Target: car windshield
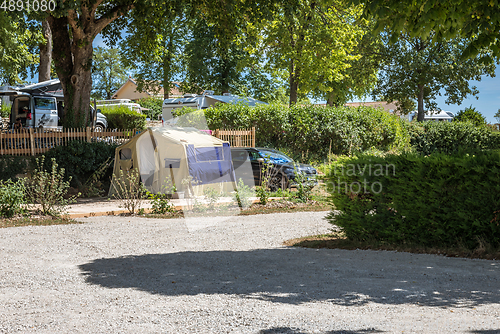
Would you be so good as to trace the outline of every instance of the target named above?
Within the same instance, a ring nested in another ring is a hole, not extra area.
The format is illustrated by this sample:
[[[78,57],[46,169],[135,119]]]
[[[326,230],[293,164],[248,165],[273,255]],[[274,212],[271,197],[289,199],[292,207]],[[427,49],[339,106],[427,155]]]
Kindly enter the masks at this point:
[[[292,161],[294,160],[282,153],[267,151],[262,150],[259,152],[262,157],[266,159],[270,159],[272,163],[283,163],[294,162]]]

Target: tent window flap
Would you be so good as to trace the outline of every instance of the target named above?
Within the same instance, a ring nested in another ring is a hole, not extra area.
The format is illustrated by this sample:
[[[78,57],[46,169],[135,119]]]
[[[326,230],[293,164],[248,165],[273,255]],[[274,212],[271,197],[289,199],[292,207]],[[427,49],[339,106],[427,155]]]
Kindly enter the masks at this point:
[[[222,182],[234,182],[235,178],[231,158],[230,147],[226,144],[222,147],[209,147],[195,148],[194,145],[188,145],[186,148],[187,157],[189,169],[189,173],[199,185]],[[214,158],[216,159],[205,161],[199,160],[201,156],[203,159]]]

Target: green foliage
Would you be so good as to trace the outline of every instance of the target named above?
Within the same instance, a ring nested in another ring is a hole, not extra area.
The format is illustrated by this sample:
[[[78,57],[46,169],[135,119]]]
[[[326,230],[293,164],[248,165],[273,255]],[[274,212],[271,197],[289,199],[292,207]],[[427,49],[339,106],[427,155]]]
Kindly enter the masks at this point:
[[[47,160],[54,158],[61,167],[65,169],[66,173],[65,180],[69,181],[71,177],[71,185],[74,187],[80,187],[88,182],[92,182],[92,179],[99,170],[99,175],[98,180],[106,180],[103,184],[103,188],[110,187],[107,181],[111,177],[116,145],[103,142],[93,142],[91,143],[79,141],[70,141],[67,146],[59,146],[45,153]],[[45,166],[45,170],[50,167]]]
[[[30,166],[32,162],[32,158],[22,156],[18,156],[0,155],[0,171],[2,171],[0,174],[0,180],[16,180],[16,175],[26,173]]]
[[[11,107],[9,105],[2,103],[1,106],[0,113],[0,117],[5,118],[9,117],[11,111]]]
[[[92,91],[92,97],[99,99],[111,99],[114,92],[118,90],[128,79],[127,68],[122,62],[117,49],[110,48],[96,47],[94,50],[92,72],[92,80],[93,84]]]
[[[128,170],[124,173],[121,169],[118,175],[114,175],[112,185],[114,189],[114,198],[119,199],[121,203],[119,207],[125,208],[129,214],[133,214],[141,210],[142,203],[147,197],[147,191],[140,179],[140,175],[137,169]]]
[[[146,128],[146,115],[138,113],[130,109],[126,106],[115,106],[113,107],[102,107],[101,112],[106,116],[108,124],[108,129],[135,129],[142,130]]]
[[[26,198],[29,203],[40,205],[39,210],[43,215],[59,216],[66,211],[67,205],[75,201],[76,195],[67,199],[65,197],[70,186],[71,176],[69,181],[64,181],[65,168],[59,168],[57,163],[54,158],[51,159],[52,165],[49,171],[44,170],[44,164],[45,156],[42,156],[40,159],[36,158],[36,166],[30,178],[26,180],[25,186],[26,192]]]
[[[249,107],[244,105],[221,104],[204,110],[207,123],[210,129],[231,129],[256,127],[256,145],[284,149],[293,157],[302,157],[302,160],[310,160],[323,161],[329,153],[342,154],[349,154],[373,148],[382,150],[403,149],[409,147],[409,127],[408,123],[396,116],[392,115],[381,109],[375,109],[367,107],[352,108],[342,107],[337,108],[306,105],[296,105],[289,107],[282,105],[258,105],[254,107]]]
[[[315,186],[314,183],[308,181],[306,177],[303,173],[296,172],[295,175],[295,179],[297,190],[296,194],[294,194],[298,201],[301,202],[306,203],[311,199],[312,195],[312,190]]]
[[[250,196],[251,198],[255,194],[253,190],[248,186],[244,184],[243,179],[239,178],[237,185],[237,190],[234,196],[236,201],[238,205],[241,209],[247,209],[252,204],[251,201]]]
[[[377,157],[364,155],[350,158],[346,157],[340,158],[332,165],[327,177],[327,188],[331,195],[332,204],[339,213],[331,213],[328,218],[331,223],[339,226],[348,238],[354,240],[374,240],[396,244],[414,244],[426,246],[463,246],[469,249],[476,249],[482,240],[494,247],[500,247],[500,152],[480,152],[476,154],[460,154],[454,155],[436,154],[429,156],[413,154],[389,155],[385,157]]]
[[[390,32],[382,34],[385,36],[384,46],[380,51],[384,60],[383,66],[379,76],[379,81],[373,95],[378,98],[390,102],[399,101],[398,109],[403,113],[407,114],[412,111],[410,102],[416,102],[418,113],[418,121],[424,121],[424,110],[437,110],[437,105],[435,100],[443,89],[447,97],[446,104],[459,104],[469,95],[477,95],[479,92],[475,86],[470,86],[470,80],[481,80],[482,75],[494,76],[496,66],[492,60],[486,61],[483,57],[489,53],[482,50],[479,56],[461,61],[460,56],[464,49],[464,40],[460,38],[450,41],[436,42],[430,39],[435,36],[432,32],[428,40],[411,37],[407,34],[403,34],[396,41],[390,42]]]
[[[83,197],[99,197],[105,195],[109,187],[105,186],[105,182],[103,182],[104,176],[112,171],[114,158],[109,157],[106,161],[102,163],[86,181],[83,187]]]
[[[160,193],[156,194],[148,193],[147,195],[150,200],[152,205],[151,209],[151,213],[156,214],[165,214],[168,212],[174,212],[175,208],[171,203],[169,194],[164,194]]]
[[[148,118],[150,118],[150,120],[157,120],[159,115],[160,117],[162,114],[162,108],[163,100],[158,98],[150,97],[146,97],[148,98],[143,98],[137,101],[141,106],[142,107],[148,109],[143,112],[146,116]]]
[[[500,109],[498,109],[498,110],[495,114],[494,116],[499,124],[500,122]]]
[[[215,205],[219,199],[222,195],[221,194],[217,189],[210,187],[206,188],[205,188],[203,192],[205,198],[208,202],[208,208],[212,210],[213,209],[215,208]]]
[[[429,122],[422,123],[422,127],[413,127],[411,142],[416,151],[426,155],[437,152],[448,153],[455,153],[461,151],[476,151],[498,147],[495,143],[496,138],[492,132],[485,127],[478,127],[471,123],[467,122]]]
[[[454,121],[463,122],[470,122],[476,126],[482,126],[486,125],[486,118],[478,111],[474,108],[475,107],[470,106],[458,112],[454,119]]]
[[[21,213],[25,210],[22,205],[24,204],[24,180],[18,180],[14,183],[12,180],[2,181],[0,179],[0,217],[6,217],[8,218]]]

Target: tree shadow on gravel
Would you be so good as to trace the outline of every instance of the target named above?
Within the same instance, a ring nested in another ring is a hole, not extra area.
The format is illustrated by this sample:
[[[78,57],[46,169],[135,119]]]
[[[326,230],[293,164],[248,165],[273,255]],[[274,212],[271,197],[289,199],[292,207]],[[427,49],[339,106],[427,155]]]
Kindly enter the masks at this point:
[[[299,329],[287,327],[275,327],[277,328],[272,328],[259,331],[259,334],[309,334]],[[337,330],[331,331],[321,332],[321,334],[365,334],[378,333],[382,333],[384,332],[379,330],[373,329],[363,329],[361,330]]]
[[[483,304],[498,303],[500,299],[500,264],[494,261],[457,259],[426,255],[414,255],[406,253],[362,251],[320,250],[290,248],[243,251],[211,251],[166,253],[98,259],[79,266],[88,283],[110,288],[131,288],[155,294],[171,296],[209,294],[228,294],[280,303],[297,304],[319,301],[348,306],[366,304],[370,302],[385,304],[412,304],[439,307],[472,307]]]

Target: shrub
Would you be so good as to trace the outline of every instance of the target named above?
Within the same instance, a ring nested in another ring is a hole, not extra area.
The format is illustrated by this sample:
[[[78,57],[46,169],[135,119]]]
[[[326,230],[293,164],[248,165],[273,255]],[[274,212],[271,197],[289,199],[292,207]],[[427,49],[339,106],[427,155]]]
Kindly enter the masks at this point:
[[[143,184],[140,180],[140,176],[137,169],[133,169],[124,173],[121,169],[118,175],[114,175],[112,186],[114,189],[114,198],[119,199],[121,202],[120,207],[125,208],[129,214],[133,214],[136,212],[140,212],[143,202],[147,197],[147,192]]]
[[[147,109],[149,110],[144,110],[144,114],[149,118],[152,120],[157,120],[159,115],[160,117],[162,114],[162,108],[163,100],[161,99],[156,98],[152,97],[146,97],[148,98],[143,98],[137,101],[141,106],[142,107]]]
[[[4,155],[0,155],[0,171],[2,171],[0,174],[0,180],[16,180],[16,175],[26,173],[32,163],[32,157],[14,156]]]
[[[325,160],[329,152],[339,154],[349,154],[375,148],[383,150],[394,149],[402,150],[409,147],[410,139],[407,122],[381,109],[376,109],[367,107],[353,108],[342,107],[338,108],[307,105],[296,105],[292,107],[274,104],[270,105],[259,105],[252,107],[240,104],[220,104],[204,110],[208,126],[211,130],[228,128],[232,129],[256,127],[256,145],[284,149],[288,151],[294,158],[301,157],[305,160]]]
[[[411,144],[417,151],[426,155],[433,153],[455,153],[461,151],[467,151],[471,152],[486,149],[495,148],[495,139],[493,133],[485,127],[478,127],[469,122],[424,122],[419,129],[415,129],[412,132]],[[419,125],[413,126],[418,127]]]
[[[9,218],[24,211],[22,206],[24,203],[24,191],[23,180],[18,180],[15,182],[8,180],[6,181],[0,181],[0,216]]]
[[[115,106],[111,107],[105,107],[101,108],[101,112],[106,116],[108,124],[108,128],[113,129],[137,129],[142,130],[146,128],[146,115],[137,113],[137,112],[131,110],[126,106]]]
[[[11,106],[3,103],[1,103],[0,113],[0,117],[5,118],[9,117],[9,116],[11,112]]]
[[[342,157],[332,165],[327,177],[327,188],[331,195],[333,205],[341,213],[329,215],[329,221],[341,228],[349,239],[360,240],[376,240],[391,243],[416,244],[426,246],[463,246],[469,249],[475,249],[483,241],[494,247],[500,247],[500,152],[480,152],[476,154],[458,154],[454,155],[436,154],[429,156],[414,154],[389,155],[385,157],[361,156],[350,158]]]
[[[74,201],[76,197],[65,199],[67,193],[70,186],[69,182],[64,180],[65,168],[59,168],[55,159],[51,159],[52,164],[50,172],[43,169],[45,157],[43,155],[40,159],[36,158],[36,164],[37,166],[33,172],[31,178],[26,180],[25,186],[26,192],[26,197],[29,202],[33,204],[40,204],[40,212],[45,215],[58,216],[65,211],[68,204]]]
[[[487,122],[486,123],[486,118],[478,111],[474,108],[475,107],[470,106],[458,112],[454,119],[454,121],[461,122],[469,122],[475,125],[476,126],[485,126]]]
[[[92,143],[77,141],[70,141],[67,146],[59,146],[44,153],[48,162],[53,158],[57,161],[58,165],[66,170],[65,179],[67,181],[71,180],[72,187],[80,187],[88,181],[97,170],[111,158],[109,165],[102,174],[100,179],[108,180],[112,174],[113,162],[115,153],[116,145],[103,142],[92,142]],[[45,169],[48,170],[49,166],[45,166]],[[105,185],[109,187],[108,183]]]

